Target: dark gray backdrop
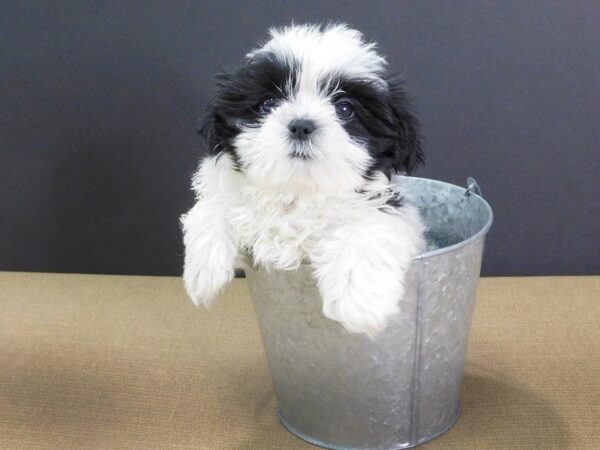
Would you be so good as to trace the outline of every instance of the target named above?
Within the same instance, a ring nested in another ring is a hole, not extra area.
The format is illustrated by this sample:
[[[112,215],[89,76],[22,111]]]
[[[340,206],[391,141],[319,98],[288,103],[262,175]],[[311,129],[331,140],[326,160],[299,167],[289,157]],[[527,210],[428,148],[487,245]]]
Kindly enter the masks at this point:
[[[476,176],[497,217],[486,247],[484,275],[600,274],[600,179],[600,3],[594,0],[534,1],[266,1],[6,1],[0,7],[0,270],[152,274],[180,274],[182,262],[178,216],[193,204],[188,182],[200,155],[200,140],[194,133],[195,122],[209,99],[214,72],[237,64],[269,26],[308,21],[346,21],[378,42],[392,69],[404,74],[427,139],[427,164],[418,174],[464,185],[466,176]]]

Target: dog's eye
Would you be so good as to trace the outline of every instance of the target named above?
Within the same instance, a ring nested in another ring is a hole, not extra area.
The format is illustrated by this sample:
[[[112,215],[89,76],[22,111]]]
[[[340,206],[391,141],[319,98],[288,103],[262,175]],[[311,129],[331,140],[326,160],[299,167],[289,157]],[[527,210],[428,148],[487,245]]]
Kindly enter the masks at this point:
[[[354,115],[354,109],[352,103],[348,100],[343,99],[335,103],[336,114],[339,118],[343,120],[347,120],[351,119]]]
[[[266,113],[270,112],[273,108],[277,106],[278,101],[274,98],[268,98],[262,102],[259,107],[259,111],[262,113]]]

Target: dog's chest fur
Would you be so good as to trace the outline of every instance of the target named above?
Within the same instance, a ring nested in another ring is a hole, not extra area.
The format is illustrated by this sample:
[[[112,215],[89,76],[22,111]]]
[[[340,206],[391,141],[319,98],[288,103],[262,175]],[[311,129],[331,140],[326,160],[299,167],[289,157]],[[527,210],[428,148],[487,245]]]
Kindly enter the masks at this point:
[[[206,159],[200,170],[195,184],[198,191],[208,193],[216,208],[223,211],[223,216],[231,228],[239,249],[245,253],[251,253],[256,264],[276,269],[294,269],[304,260],[310,257],[312,251],[322,242],[343,228],[369,217],[379,216],[393,192],[383,176],[373,180],[363,189],[324,195],[318,192],[283,192],[254,184],[242,173],[233,169],[228,157]]]
[[[306,201],[293,195],[285,195],[258,190],[252,186],[242,186],[239,201],[235,207],[231,209],[230,221],[239,240],[239,248],[251,252],[256,263],[269,267],[280,269],[290,269],[296,267],[309,255],[311,250],[323,236],[332,225],[331,210],[323,200]]]

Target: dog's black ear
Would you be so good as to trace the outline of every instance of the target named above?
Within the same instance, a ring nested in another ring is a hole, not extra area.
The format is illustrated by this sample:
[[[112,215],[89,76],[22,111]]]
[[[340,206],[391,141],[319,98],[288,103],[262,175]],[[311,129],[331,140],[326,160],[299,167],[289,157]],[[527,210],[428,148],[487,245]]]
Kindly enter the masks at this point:
[[[392,111],[397,123],[398,135],[393,169],[397,172],[405,172],[410,175],[418,166],[424,162],[424,155],[422,149],[422,141],[419,122],[407,109],[407,101],[402,82],[399,78],[393,78],[388,81],[391,96],[390,98]]]
[[[203,137],[209,155],[215,155],[223,151],[224,147],[223,136],[221,136],[222,120],[219,116],[214,105],[215,104],[210,104],[206,109],[203,117],[198,122],[197,132]]]

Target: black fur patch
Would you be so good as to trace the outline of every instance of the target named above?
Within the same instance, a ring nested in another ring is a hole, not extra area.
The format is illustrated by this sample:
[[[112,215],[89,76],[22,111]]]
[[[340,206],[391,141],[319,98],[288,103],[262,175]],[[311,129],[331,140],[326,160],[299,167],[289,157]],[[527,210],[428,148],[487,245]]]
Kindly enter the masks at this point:
[[[394,173],[403,172],[412,173],[418,164],[423,163],[419,125],[417,119],[408,112],[406,98],[400,79],[389,79],[386,87],[380,82],[371,80],[346,78],[342,77],[337,83],[332,83],[329,79],[324,89],[335,89],[333,100],[343,97],[351,100],[357,116],[342,124],[348,133],[360,142],[365,142],[374,161],[365,176],[370,177],[375,171],[382,171],[388,178]]]
[[[405,198],[398,192],[394,191],[390,188],[387,189],[386,194],[390,195],[384,206],[380,207],[379,209],[384,212],[389,212],[389,208],[398,208],[402,207],[405,203]],[[376,193],[368,196],[368,200],[375,200],[381,198],[382,193]],[[356,191],[358,194],[365,195],[369,192],[365,190],[361,189]]]
[[[199,130],[200,134],[205,138],[210,156],[224,152],[229,153],[239,169],[239,159],[235,149],[231,143],[233,139],[240,131],[240,127],[260,126],[261,114],[259,108],[261,103],[268,98],[282,99],[289,95],[289,91],[296,82],[297,67],[291,67],[268,55],[263,55],[252,60],[235,72],[217,74],[217,80],[215,96],[213,102],[208,109]]]
[[[405,199],[404,198],[400,193],[396,192],[394,192],[394,194],[387,200],[386,205],[387,205],[394,208],[398,208],[402,207],[405,203]]]

